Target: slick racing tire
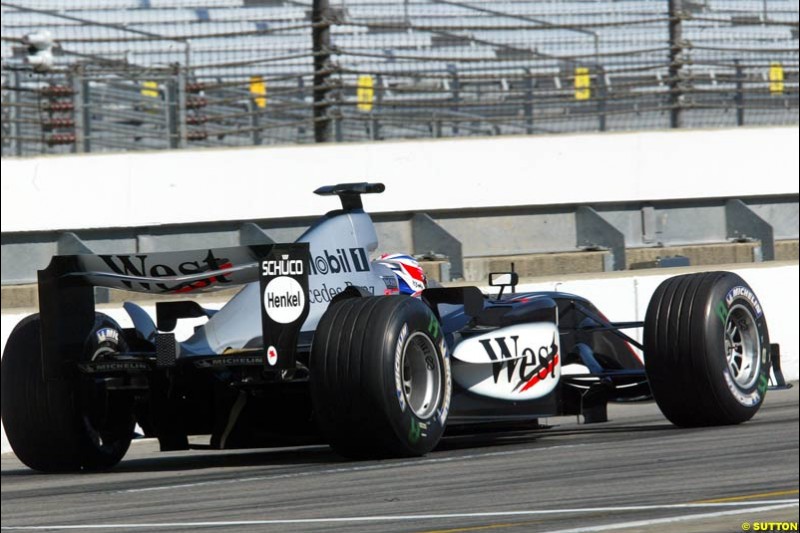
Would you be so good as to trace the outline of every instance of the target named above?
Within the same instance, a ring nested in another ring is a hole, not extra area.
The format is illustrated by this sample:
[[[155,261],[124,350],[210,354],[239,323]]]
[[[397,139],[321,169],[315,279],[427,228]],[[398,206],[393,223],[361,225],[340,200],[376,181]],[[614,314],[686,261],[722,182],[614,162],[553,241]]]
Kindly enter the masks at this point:
[[[11,446],[18,458],[30,468],[44,472],[60,472],[107,469],[117,464],[127,451],[133,435],[134,423],[131,401],[110,396],[85,376],[67,375],[57,380],[43,380],[42,369],[40,331],[40,317],[36,314],[25,318],[13,330],[8,340],[2,360],[2,420]],[[101,357],[108,352],[124,351],[126,346],[118,325],[110,317],[97,313],[94,327],[84,346],[83,360]]]
[[[727,272],[707,272],[667,278],[656,290],[647,309],[644,330],[645,367],[655,401],[668,420],[679,426],[691,427],[736,424],[746,421],[753,417],[763,402],[768,385],[771,362],[768,329],[760,302],[750,287],[738,275]]]
[[[438,320],[421,300],[405,296],[384,296],[380,297],[353,298],[332,304],[320,321],[313,342],[310,363],[310,387],[316,419],[324,436],[337,453],[352,458],[404,457],[425,455],[436,446],[444,432],[451,394],[450,365]]]

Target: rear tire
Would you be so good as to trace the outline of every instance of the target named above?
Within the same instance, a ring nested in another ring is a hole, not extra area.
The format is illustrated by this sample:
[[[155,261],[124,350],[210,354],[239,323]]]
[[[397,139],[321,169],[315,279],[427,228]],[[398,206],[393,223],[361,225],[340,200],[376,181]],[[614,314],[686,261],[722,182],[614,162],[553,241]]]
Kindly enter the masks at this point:
[[[11,446],[18,458],[30,468],[44,472],[59,472],[107,469],[117,464],[127,451],[133,435],[134,421],[130,404],[126,401],[109,397],[90,380],[82,376],[65,376],[61,379],[44,381],[42,372],[40,329],[40,317],[36,314],[25,318],[16,326],[9,337],[2,360],[2,420]],[[125,351],[125,346],[119,327],[111,318],[98,313],[93,330],[86,342],[84,361],[111,351]],[[118,336],[98,334],[103,329],[116,331]]]
[[[451,393],[450,365],[439,323],[429,308],[420,300],[406,296],[353,298],[332,304],[320,321],[313,342],[310,363],[310,382],[313,405],[319,426],[330,445],[340,454],[352,458],[421,456],[433,450],[444,432]]]
[[[667,278],[656,290],[648,306],[644,331],[645,367],[655,401],[665,416],[674,424],[688,427],[737,424],[753,418],[763,402],[769,381],[770,349],[768,330],[762,308],[752,289],[738,275],[728,272],[707,272]]]

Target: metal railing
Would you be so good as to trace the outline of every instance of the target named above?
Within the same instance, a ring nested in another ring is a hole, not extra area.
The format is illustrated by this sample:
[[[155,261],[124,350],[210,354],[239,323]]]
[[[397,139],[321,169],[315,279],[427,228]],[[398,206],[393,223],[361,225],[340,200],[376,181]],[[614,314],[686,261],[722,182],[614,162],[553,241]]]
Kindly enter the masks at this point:
[[[2,3],[2,156],[85,152],[487,135],[526,134],[687,127],[724,127],[759,124],[798,124],[798,14],[796,1],[637,0],[580,2],[409,0],[391,3],[366,0],[268,2],[252,8],[246,0],[175,0],[158,9],[101,0],[60,1],[19,0]],[[28,64],[26,35],[45,29],[53,33],[52,68],[41,73]]]

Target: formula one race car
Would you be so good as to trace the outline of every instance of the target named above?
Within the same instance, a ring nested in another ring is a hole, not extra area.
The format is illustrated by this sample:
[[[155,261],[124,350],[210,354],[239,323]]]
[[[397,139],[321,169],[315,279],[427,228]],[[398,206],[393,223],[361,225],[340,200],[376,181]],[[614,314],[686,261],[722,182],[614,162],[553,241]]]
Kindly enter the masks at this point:
[[[316,194],[339,196],[343,208],[326,214],[294,243],[157,253],[56,256],[38,276],[40,312],[21,321],[9,337],[2,362],[2,417],[11,446],[26,466],[46,472],[111,468],[123,458],[139,423],[146,436],[158,438],[162,450],[188,449],[190,435],[209,435],[212,449],[327,443],[342,455],[354,458],[422,455],[434,449],[447,427],[511,423],[533,428],[540,417],[578,413],[588,422],[605,421],[607,401],[654,398],[667,419],[679,426],[738,424],[751,418],[762,404],[773,373],[775,384],[782,385],[776,345],[770,345],[764,312],[755,294],[739,276],[723,271],[671,277],[660,285],[651,299],[644,322],[611,323],[585,298],[560,292],[508,294],[517,281],[515,272],[491,274],[489,285],[499,287],[499,294],[487,297],[474,287],[432,288],[401,275],[408,265],[368,259],[378,240],[371,220],[362,208],[361,194],[383,192],[383,184],[358,183],[321,187]],[[126,330],[95,309],[94,286],[169,295],[210,291],[239,284],[244,286],[220,311],[205,309],[192,299],[157,302],[155,322],[138,304],[124,303],[134,327]],[[190,317],[209,317],[184,343],[175,341],[176,321]],[[643,326],[643,345],[622,331]]]

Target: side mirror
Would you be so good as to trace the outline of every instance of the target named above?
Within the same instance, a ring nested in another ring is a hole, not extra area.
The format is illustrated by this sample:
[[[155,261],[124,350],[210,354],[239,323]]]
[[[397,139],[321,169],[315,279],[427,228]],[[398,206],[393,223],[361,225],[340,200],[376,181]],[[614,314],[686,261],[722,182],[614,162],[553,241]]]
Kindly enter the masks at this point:
[[[505,287],[509,286],[513,287],[518,284],[518,274],[515,272],[495,272],[489,274],[489,285],[495,287]]]
[[[511,271],[513,272],[495,272],[489,274],[489,285],[493,287],[501,287],[497,296],[498,300],[502,299],[503,293],[506,287],[512,287],[512,293],[514,288],[518,283],[518,273]]]

